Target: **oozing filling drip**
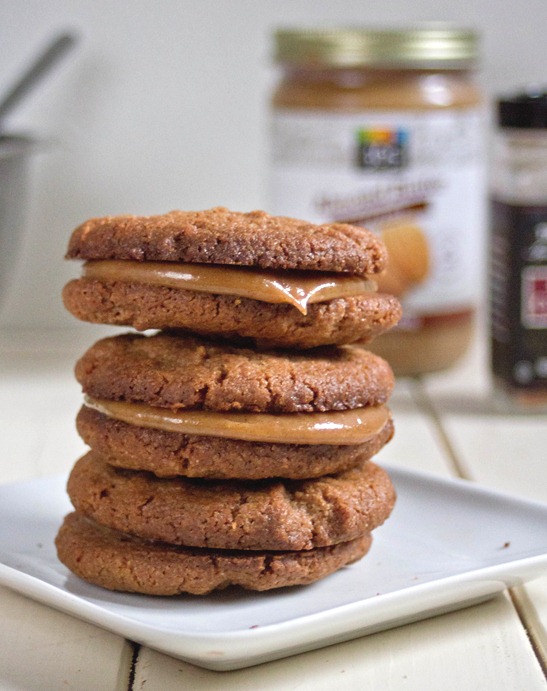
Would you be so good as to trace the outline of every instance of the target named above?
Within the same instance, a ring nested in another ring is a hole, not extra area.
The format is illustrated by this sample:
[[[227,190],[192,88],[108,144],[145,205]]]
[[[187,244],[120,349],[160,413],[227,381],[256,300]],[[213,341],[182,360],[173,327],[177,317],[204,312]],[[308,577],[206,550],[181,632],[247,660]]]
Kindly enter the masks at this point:
[[[83,277],[101,280],[142,283],[217,294],[225,294],[248,298],[269,303],[285,303],[293,305],[303,314],[307,313],[308,304],[323,302],[342,297],[348,297],[376,291],[376,283],[366,277],[321,272],[283,271],[271,271],[242,267],[164,262],[146,262],[111,260],[95,260],[84,263]]]
[[[320,444],[337,445],[352,445],[364,443],[378,434],[391,418],[389,410],[386,406],[372,406],[343,411],[334,411],[322,413],[273,414],[205,411],[199,410],[183,410],[175,411],[141,404],[85,398],[85,405],[107,416],[132,425],[189,434],[220,437],[259,442],[316,445]]]

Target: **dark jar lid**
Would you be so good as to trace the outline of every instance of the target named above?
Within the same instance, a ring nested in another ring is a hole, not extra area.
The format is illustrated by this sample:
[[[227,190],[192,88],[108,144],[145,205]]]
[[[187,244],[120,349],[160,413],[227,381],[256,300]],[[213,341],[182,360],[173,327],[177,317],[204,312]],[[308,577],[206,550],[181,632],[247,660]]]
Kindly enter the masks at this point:
[[[535,128],[539,129],[543,128],[547,128],[547,91],[527,91],[508,98],[504,98],[498,101],[498,122],[501,127],[531,129]]]

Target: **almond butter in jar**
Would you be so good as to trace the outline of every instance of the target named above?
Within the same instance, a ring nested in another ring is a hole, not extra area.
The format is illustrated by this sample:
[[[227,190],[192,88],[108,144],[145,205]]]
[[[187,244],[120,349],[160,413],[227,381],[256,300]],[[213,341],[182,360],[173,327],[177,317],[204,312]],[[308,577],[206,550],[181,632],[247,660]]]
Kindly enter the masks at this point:
[[[375,340],[370,349],[387,358],[398,375],[414,375],[448,368],[466,351],[473,334],[473,321],[480,288],[485,209],[484,109],[479,88],[474,81],[478,39],[473,31],[433,25],[409,30],[330,29],[326,30],[278,30],[275,37],[276,59],[284,74],[272,98],[270,201],[272,212],[319,222],[348,222],[374,229],[383,237],[390,254],[389,266],[379,283],[379,289],[399,296],[405,313],[399,327]]]

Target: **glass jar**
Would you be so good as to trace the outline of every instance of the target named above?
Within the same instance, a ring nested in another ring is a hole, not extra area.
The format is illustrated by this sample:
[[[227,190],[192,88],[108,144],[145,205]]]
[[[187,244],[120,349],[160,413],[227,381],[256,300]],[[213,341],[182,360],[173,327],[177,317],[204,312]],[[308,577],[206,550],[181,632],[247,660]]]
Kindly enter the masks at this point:
[[[272,212],[319,222],[350,222],[379,232],[388,247],[391,261],[378,289],[397,295],[403,304],[404,317],[397,328],[375,340],[370,348],[388,359],[397,374],[412,375],[447,368],[465,352],[472,335],[483,239],[485,196],[483,109],[481,95],[473,77],[477,54],[477,36],[472,31],[435,27],[407,30],[279,30],[276,34],[276,59],[284,72],[272,98],[272,157],[270,171],[270,207]]]
[[[491,359],[497,403],[504,409],[527,412],[547,410],[547,93],[531,92],[500,100],[498,104],[498,129],[492,178],[490,228],[491,269],[490,274],[490,307]]]

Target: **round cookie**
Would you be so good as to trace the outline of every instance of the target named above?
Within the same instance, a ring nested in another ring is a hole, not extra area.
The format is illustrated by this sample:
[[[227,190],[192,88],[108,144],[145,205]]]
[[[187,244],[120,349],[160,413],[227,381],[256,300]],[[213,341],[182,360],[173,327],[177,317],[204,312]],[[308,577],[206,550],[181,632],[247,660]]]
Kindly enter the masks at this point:
[[[139,403],[165,408],[219,411],[238,411],[270,413],[303,413],[344,410],[385,404],[394,386],[393,374],[388,364],[379,357],[359,347],[324,348],[303,353],[285,352],[264,352],[212,342],[194,336],[159,333],[149,337],[138,334],[126,334],[103,339],[94,344],[76,364],[75,373],[85,393],[94,398]]]
[[[296,219],[271,216],[261,211],[245,213],[216,208],[197,212],[173,211],[167,214],[147,217],[121,216],[91,219],[73,231],[66,258],[140,265],[153,262],[206,265],[272,271],[285,278],[288,272],[299,271],[306,275],[326,272],[330,280],[337,276],[376,276],[386,267],[387,257],[385,246],[375,234],[363,228],[338,223],[318,225]],[[71,281],[63,288],[64,305],[74,316],[88,322],[131,326],[139,330],[177,328],[205,335],[215,335],[230,340],[249,340],[257,346],[301,349],[358,342],[369,342],[396,324],[401,316],[401,305],[394,296],[371,292],[336,297],[308,306],[307,314],[302,314],[294,305],[272,303],[255,298],[255,294],[243,296],[203,292],[156,283],[117,274],[114,279],[85,277]]]
[[[375,455],[393,436],[394,428],[391,419],[371,441],[353,445],[316,445],[255,442],[206,436],[184,434],[129,424],[109,417],[86,406],[82,406],[76,420],[78,432],[84,441],[110,464],[127,469],[149,471],[160,477],[184,476],[197,478],[226,479],[259,479],[277,477],[297,479],[313,478],[346,470]]]
[[[66,308],[78,319],[95,323],[130,326],[138,330],[178,328],[206,335],[216,335],[229,340],[248,340],[262,348],[284,347],[298,349],[306,349],[324,345],[339,345],[358,342],[368,343],[397,324],[402,313],[400,304],[396,298],[384,293],[368,293],[309,305],[306,316],[289,304],[272,304],[251,299],[226,295],[219,295],[144,284],[117,282],[104,282],[87,278],[71,280],[63,289],[63,300]]]
[[[107,589],[151,595],[165,596],[186,593],[199,595],[234,585],[247,589],[261,591],[280,587],[310,584],[363,557],[370,548],[371,536],[365,535],[350,542],[303,552],[235,552],[181,547],[144,541],[99,526],[74,512],[66,517],[56,537],[57,554],[61,562],[80,578]]]
[[[276,480],[256,482],[228,481],[219,482],[187,479],[160,479],[148,473],[121,470],[108,465],[92,451],[76,463],[69,477],[67,492],[76,511],[107,527],[145,539],[173,544],[221,549],[268,550],[307,550],[352,540],[382,524],[391,512],[395,501],[395,492],[387,473],[371,462],[366,462],[355,468],[336,475],[307,480],[293,481]]]
[[[318,225],[297,219],[271,216],[262,211],[234,212],[222,207],[201,211],[174,211],[161,215],[142,217],[128,215],[90,219],[75,229],[70,239],[66,257],[74,259],[115,259],[141,261],[164,261],[246,266],[254,266],[266,269],[331,271],[365,275],[378,273],[385,267],[387,256],[385,247],[375,234],[363,228],[339,223]]]

